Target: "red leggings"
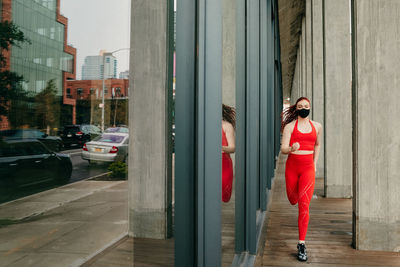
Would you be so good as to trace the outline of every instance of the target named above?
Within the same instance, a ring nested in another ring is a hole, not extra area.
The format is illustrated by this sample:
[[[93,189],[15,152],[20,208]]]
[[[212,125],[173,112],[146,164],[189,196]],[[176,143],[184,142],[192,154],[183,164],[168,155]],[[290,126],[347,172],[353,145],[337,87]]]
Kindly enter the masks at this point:
[[[290,154],[287,160],[285,172],[286,190],[288,199],[292,205],[298,204],[298,220],[299,240],[305,240],[309,221],[309,205],[313,195],[315,180],[315,168],[313,160],[313,154],[307,155],[302,155]]]

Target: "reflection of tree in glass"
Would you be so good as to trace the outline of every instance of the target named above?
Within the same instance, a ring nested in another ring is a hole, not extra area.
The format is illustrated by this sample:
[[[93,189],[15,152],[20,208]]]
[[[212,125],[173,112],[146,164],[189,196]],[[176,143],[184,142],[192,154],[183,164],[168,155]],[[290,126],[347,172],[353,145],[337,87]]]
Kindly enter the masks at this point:
[[[35,97],[37,126],[41,129],[46,129],[48,135],[51,129],[57,126],[58,121],[60,114],[60,104],[57,100],[56,94],[57,90],[56,84],[54,78],[47,83],[45,88],[39,93]]]
[[[13,111],[9,108],[12,106],[12,102],[22,101],[27,98],[27,94],[22,88],[21,84],[23,80],[23,77],[14,72],[11,72],[7,67],[7,58],[6,56],[12,46],[20,47],[20,44],[25,42],[30,43],[30,40],[26,38],[24,34],[16,25],[11,22],[7,21],[2,21],[0,24],[0,121],[2,120],[1,116],[9,117]],[[10,123],[14,126],[16,122],[9,118]]]

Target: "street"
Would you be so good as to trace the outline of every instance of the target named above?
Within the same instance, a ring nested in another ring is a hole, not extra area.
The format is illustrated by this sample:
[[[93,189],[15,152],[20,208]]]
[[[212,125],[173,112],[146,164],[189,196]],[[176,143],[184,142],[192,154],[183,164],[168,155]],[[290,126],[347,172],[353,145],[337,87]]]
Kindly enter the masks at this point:
[[[72,149],[65,150],[58,153],[61,153],[70,155],[73,167],[73,168],[70,180],[65,184],[71,184],[83,180],[98,177],[107,173],[108,164],[101,164],[103,163],[93,164],[89,165],[86,160],[82,160],[81,155],[81,148]],[[24,187],[18,188],[17,192],[13,192],[9,199],[1,202],[6,202],[18,199],[51,189],[59,187],[60,185],[53,183],[44,183],[31,186]]]
[[[73,165],[73,169],[71,177],[69,182],[67,183],[71,183],[75,182],[96,176],[106,173],[108,164],[95,164],[89,165],[87,161],[86,160],[82,160],[81,155],[81,153],[82,149],[78,148],[80,149],[65,150],[60,152],[60,153],[69,154]]]

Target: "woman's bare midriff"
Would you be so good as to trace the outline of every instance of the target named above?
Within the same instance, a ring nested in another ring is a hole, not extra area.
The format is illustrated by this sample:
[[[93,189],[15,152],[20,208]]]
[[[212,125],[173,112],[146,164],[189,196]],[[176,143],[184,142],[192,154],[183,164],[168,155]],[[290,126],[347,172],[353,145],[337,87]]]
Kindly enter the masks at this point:
[[[302,155],[307,155],[312,154],[315,152],[313,151],[301,150],[297,150],[299,151],[291,152],[291,154]]]

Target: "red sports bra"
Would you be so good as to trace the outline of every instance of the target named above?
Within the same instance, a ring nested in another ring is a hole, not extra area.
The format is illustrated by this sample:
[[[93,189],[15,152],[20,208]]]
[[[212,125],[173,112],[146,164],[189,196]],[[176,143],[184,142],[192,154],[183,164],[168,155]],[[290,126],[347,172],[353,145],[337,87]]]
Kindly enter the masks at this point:
[[[313,151],[317,137],[317,133],[315,128],[313,124],[309,121],[313,130],[309,133],[303,133],[298,130],[298,121],[297,119],[290,139],[290,146],[297,142],[301,145],[300,146],[299,150],[306,150]]]

